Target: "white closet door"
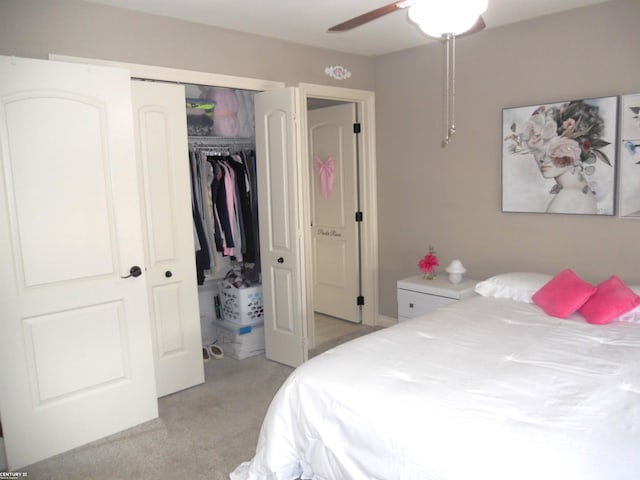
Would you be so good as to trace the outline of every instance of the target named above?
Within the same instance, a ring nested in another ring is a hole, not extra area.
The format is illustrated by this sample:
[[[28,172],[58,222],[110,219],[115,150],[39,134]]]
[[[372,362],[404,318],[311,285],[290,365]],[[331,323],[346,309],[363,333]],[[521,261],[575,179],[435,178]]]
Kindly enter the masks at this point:
[[[306,293],[302,287],[303,276],[302,265],[300,184],[301,178],[299,127],[295,118],[299,118],[299,105],[298,92],[294,87],[258,93],[255,98],[256,140],[261,264],[263,285],[264,323],[267,358],[291,366],[297,366],[307,359],[306,338]]]
[[[135,162],[129,73],[124,70],[0,56],[0,246],[0,303],[2,311],[0,326],[0,409],[9,468],[16,469],[157,417],[157,408]],[[141,274],[127,277],[132,267],[138,267]]]
[[[151,319],[157,394],[160,397],[204,382],[198,295],[195,262],[185,101],[185,94],[183,85],[153,82],[132,81],[133,104],[140,198],[142,209],[149,303]]]

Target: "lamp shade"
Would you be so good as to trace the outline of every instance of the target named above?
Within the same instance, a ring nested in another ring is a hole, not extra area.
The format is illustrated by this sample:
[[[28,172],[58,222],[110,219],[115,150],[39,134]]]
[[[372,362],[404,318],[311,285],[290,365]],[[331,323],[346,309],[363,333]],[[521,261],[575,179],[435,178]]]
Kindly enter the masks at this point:
[[[426,35],[439,38],[444,35],[450,33],[458,35],[467,31],[477,22],[478,18],[487,8],[488,4],[488,0],[416,0],[408,10],[408,15],[410,20],[417,24]]]
[[[450,273],[462,274],[466,272],[466,270],[460,260],[456,259],[449,264],[449,265],[446,269],[447,272]]]
[[[457,284],[461,282],[463,278],[463,274],[467,271],[466,270],[460,260],[454,259],[445,270],[449,273],[449,281],[453,284]]]

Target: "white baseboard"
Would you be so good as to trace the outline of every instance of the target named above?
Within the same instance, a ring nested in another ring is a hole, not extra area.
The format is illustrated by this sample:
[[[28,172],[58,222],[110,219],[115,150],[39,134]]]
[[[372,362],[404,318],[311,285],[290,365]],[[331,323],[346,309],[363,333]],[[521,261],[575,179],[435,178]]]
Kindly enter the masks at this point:
[[[396,318],[382,315],[379,315],[376,324],[377,326],[388,327],[395,325],[399,322]]]

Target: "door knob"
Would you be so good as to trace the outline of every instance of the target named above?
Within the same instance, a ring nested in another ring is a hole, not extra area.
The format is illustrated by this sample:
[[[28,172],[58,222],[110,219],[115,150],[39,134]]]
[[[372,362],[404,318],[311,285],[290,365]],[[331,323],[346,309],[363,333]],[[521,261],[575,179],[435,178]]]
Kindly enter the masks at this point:
[[[132,266],[129,271],[129,275],[120,278],[126,278],[135,277],[133,278],[139,277],[142,273],[142,269],[138,266]]]
[[[168,271],[165,272],[165,277],[167,278],[171,278],[172,276],[172,272],[168,270]]]
[[[281,264],[284,263],[284,259],[283,257],[279,257],[277,260],[277,262]]]

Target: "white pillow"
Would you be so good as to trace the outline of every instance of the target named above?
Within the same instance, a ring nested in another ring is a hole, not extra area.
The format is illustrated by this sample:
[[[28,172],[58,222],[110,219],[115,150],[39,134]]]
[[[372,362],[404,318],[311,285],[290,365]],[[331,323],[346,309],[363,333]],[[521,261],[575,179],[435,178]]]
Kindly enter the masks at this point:
[[[620,315],[611,321],[616,322],[633,323],[640,324],[640,305],[631,310]],[[640,285],[629,285],[628,287],[632,290],[637,294],[640,295]]]
[[[617,322],[636,323],[640,324],[640,305],[627,312],[622,314],[613,320],[613,322]]]
[[[552,275],[546,274],[527,272],[513,272],[515,273],[500,274],[478,283],[475,288],[475,292],[479,295],[500,298],[507,298],[528,303],[533,303],[531,296],[554,277]]]
[[[621,315],[612,321],[617,322],[615,321],[630,323],[640,323],[640,306],[638,306],[633,309]],[[640,285],[629,285],[629,288],[635,292],[636,294],[640,295]]]

